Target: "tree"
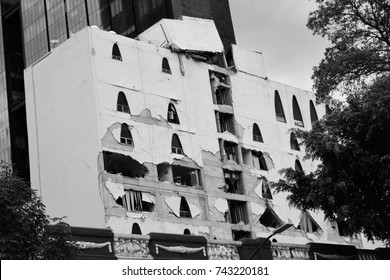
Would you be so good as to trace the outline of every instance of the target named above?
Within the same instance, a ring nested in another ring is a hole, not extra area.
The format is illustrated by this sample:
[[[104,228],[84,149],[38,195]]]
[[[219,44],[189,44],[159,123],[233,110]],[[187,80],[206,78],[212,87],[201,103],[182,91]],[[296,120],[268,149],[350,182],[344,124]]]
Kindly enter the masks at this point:
[[[350,233],[357,233],[362,232],[370,239],[379,239],[389,244],[390,240],[390,147],[389,143],[390,135],[390,76],[376,79],[371,85],[364,86],[358,91],[348,93],[347,104],[338,104],[328,116],[315,123],[311,131],[296,131],[296,136],[304,141],[306,152],[306,158],[318,159],[322,162],[314,173],[307,174],[289,169],[285,169],[280,172],[285,175],[286,180],[280,180],[276,185],[276,191],[290,191],[288,198],[292,204],[301,209],[323,210],[328,219],[343,222]]]
[[[366,82],[373,79],[388,75],[390,72],[390,0],[315,0],[319,5],[317,10],[311,13],[309,19],[307,26],[312,30],[314,34],[327,37],[332,44],[332,46],[326,49],[325,58],[320,62],[319,66],[314,68],[313,78],[318,102],[327,102],[332,92],[337,90],[343,93],[343,89],[354,86],[362,81]]]
[[[51,219],[45,213],[45,207],[41,200],[31,188],[28,183],[14,174],[8,164],[1,163],[0,168],[0,259],[74,259],[78,252],[77,248],[71,241],[71,233],[69,225],[65,223],[59,218]]]

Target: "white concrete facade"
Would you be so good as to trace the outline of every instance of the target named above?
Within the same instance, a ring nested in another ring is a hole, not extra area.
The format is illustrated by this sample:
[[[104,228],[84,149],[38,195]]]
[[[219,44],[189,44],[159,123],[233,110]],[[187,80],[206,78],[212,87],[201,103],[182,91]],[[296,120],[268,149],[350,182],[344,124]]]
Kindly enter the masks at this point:
[[[284,193],[272,194],[272,199],[264,197],[262,182],[280,180],[278,172],[281,168],[294,167],[297,159],[305,172],[314,171],[318,163],[304,160],[304,147],[297,151],[290,148],[291,129],[303,127],[295,125],[293,114],[293,95],[299,105],[305,130],[311,128],[310,102],[315,100],[315,94],[269,80],[266,76],[261,54],[244,50],[236,46],[232,48],[232,62],[222,67],[210,61],[211,52],[181,52],[179,48],[172,52],[168,45],[161,47],[128,38],[91,27],[87,27],[59,46],[43,59],[25,70],[27,112],[32,186],[37,189],[51,216],[67,216],[66,221],[72,225],[103,228],[109,227],[117,234],[131,234],[136,222],[142,233],[157,232],[182,234],[186,228],[194,235],[203,235],[208,239],[231,240],[240,236],[253,237],[266,237],[275,228],[261,224],[260,219],[268,208],[280,223],[293,223],[294,227],[276,237],[278,242],[305,244],[309,242],[352,244],[361,247],[361,238],[339,237],[337,226],[325,220],[323,213],[309,213],[319,229],[306,231],[298,229],[302,215],[300,211],[289,206]],[[286,122],[277,121],[275,110],[275,90],[279,93],[284,111]],[[230,173],[239,176],[239,193],[229,192],[226,180]],[[234,132],[229,132],[217,127],[216,115],[231,122]],[[127,100],[130,113],[118,108],[118,92],[123,92]],[[173,153],[171,145],[173,133],[179,137],[183,153]],[[168,121],[168,105],[174,104],[180,124]],[[222,88],[230,101],[215,101],[214,90]],[[131,142],[127,142],[120,134],[125,123],[131,132]],[[254,123],[260,128],[263,142],[254,141],[253,134]],[[225,151],[226,145],[232,145],[236,161],[228,159]],[[121,60],[113,59],[112,52],[114,43],[120,48]],[[262,153],[266,168],[262,168],[256,160],[255,151]],[[185,217],[181,197],[186,199],[191,217]],[[169,63],[171,73],[162,71],[162,62],[165,57]],[[325,114],[325,106],[315,106],[319,119]],[[223,58],[217,61],[227,63]]]

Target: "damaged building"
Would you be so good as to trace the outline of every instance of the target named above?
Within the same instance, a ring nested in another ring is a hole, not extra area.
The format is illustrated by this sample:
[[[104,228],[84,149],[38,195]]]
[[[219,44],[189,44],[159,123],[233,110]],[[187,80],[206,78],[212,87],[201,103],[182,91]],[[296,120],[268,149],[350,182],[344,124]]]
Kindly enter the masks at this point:
[[[267,78],[261,53],[245,50],[234,44],[226,51],[213,21],[183,16],[180,20],[163,19],[139,35],[137,40],[102,30],[95,26],[84,28],[24,71],[25,80],[31,175],[32,186],[37,189],[51,216],[66,216],[66,221],[73,227],[108,229],[113,235],[112,254],[119,258],[142,259],[186,258],[199,259],[246,259],[262,238],[266,238],[275,228],[290,222],[294,226],[278,235],[259,252],[257,258],[280,259],[302,259],[319,258],[337,254],[342,257],[374,258],[376,254],[368,250],[368,245],[361,236],[345,236],[337,223],[326,220],[321,212],[303,212],[289,205],[286,193],[274,193],[268,182],[280,180],[279,169],[290,167],[307,172],[315,171],[318,162],[304,160],[304,151],[293,134],[293,128],[311,129],[312,124],[325,114],[325,106],[315,105],[313,93],[273,81]]]

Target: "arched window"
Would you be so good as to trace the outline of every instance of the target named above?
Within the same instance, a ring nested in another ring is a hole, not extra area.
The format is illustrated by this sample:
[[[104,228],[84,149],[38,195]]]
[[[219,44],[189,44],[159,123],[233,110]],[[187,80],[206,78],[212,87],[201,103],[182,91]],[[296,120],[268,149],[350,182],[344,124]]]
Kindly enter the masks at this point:
[[[180,217],[183,217],[192,218],[191,212],[188,204],[186,199],[183,197],[181,197],[180,208]]]
[[[118,43],[114,43],[112,50],[112,59],[122,61],[122,58],[121,53],[117,44]]]
[[[318,121],[318,116],[313,102],[310,99],[310,112],[311,122],[312,124],[317,121]]]
[[[304,127],[303,119],[302,116],[297,100],[295,96],[293,96],[293,112],[294,124],[298,126]]]
[[[263,139],[259,128],[257,124],[255,123],[254,122],[253,129],[253,141],[259,142],[263,142]]]
[[[271,192],[269,183],[267,181],[263,180],[262,183],[262,196],[263,198],[272,200],[273,198],[272,199],[272,194]]]
[[[139,223],[134,223],[132,226],[132,234],[135,234],[142,235],[142,233],[139,225],[137,224]]]
[[[125,123],[123,123],[121,127],[120,143],[124,144],[133,146],[134,145],[131,133],[127,124]]]
[[[130,113],[129,105],[128,104],[125,94],[123,92],[119,92],[118,94],[117,103],[117,111],[123,112],[126,113]]]
[[[162,72],[164,73],[171,74],[171,71],[168,60],[166,60],[168,59],[164,57],[162,61]]]
[[[292,132],[290,135],[290,146],[292,150],[300,151],[300,148],[298,142],[294,133]]]
[[[180,124],[177,112],[175,107],[171,102],[168,107],[167,119],[168,121],[169,122],[177,124]]]
[[[274,98],[276,117],[277,121],[282,122],[286,122],[283,106],[278,92],[276,89],[275,94],[275,98]]]
[[[299,160],[295,160],[295,171],[299,172],[303,172],[303,169]]]
[[[183,233],[185,235],[191,235],[191,234],[190,230],[186,228]]]
[[[173,134],[171,144],[171,149],[172,153],[179,154],[183,154],[183,151],[181,143],[179,137],[178,138],[177,134]]]

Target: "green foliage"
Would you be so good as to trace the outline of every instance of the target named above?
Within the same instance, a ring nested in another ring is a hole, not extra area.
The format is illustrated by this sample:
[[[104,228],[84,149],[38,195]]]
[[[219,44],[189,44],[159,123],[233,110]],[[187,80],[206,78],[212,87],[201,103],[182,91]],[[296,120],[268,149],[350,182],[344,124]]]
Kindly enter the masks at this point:
[[[344,222],[351,233],[363,232],[370,239],[379,239],[389,243],[390,239],[390,147],[389,143],[390,135],[390,76],[378,79],[370,86],[364,87],[359,91],[348,96],[346,105],[339,104],[334,109],[332,113],[316,123],[311,131],[296,131],[297,138],[302,139],[307,153],[306,158],[318,159],[322,162],[314,173],[304,174],[288,168],[280,172],[285,175],[286,180],[280,180],[276,185],[277,191],[290,191],[289,199],[292,204],[302,209],[322,209],[327,218]]]
[[[79,250],[71,243],[71,234],[69,225],[65,223],[58,218],[50,219],[45,213],[45,206],[26,182],[11,172],[8,164],[0,164],[0,259],[74,259]]]
[[[320,62],[319,66],[314,68],[314,72],[312,77],[314,81],[314,87],[317,92],[317,101],[325,102],[329,100],[329,95],[335,90],[341,90],[353,86],[362,81],[367,81],[367,78],[385,76],[390,73],[390,0],[316,0],[319,6],[317,10],[311,13],[307,26],[316,34],[328,38],[333,45],[325,50],[325,58]]]

